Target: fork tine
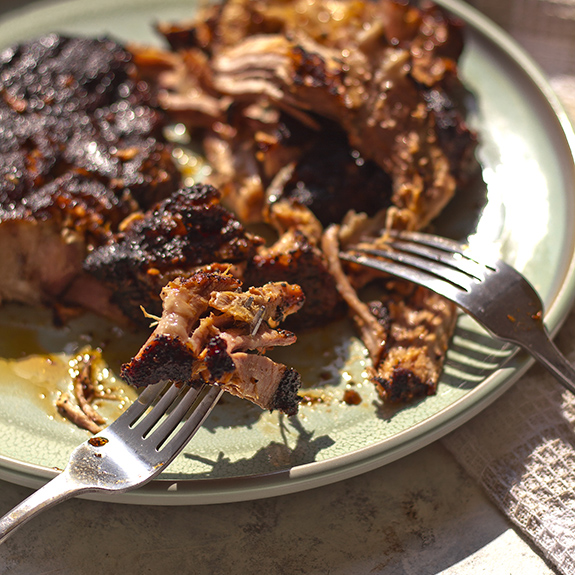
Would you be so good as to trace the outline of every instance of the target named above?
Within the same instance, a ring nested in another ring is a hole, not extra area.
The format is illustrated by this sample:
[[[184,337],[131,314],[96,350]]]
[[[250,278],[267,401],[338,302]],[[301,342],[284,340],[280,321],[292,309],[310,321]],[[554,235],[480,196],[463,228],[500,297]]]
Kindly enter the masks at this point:
[[[173,409],[169,412],[159,426],[150,433],[151,426],[147,426],[148,428],[144,436],[159,445],[165,438],[169,436],[183,419],[198,397],[203,387],[198,388],[187,385],[175,390],[179,393],[175,394],[173,400],[168,406],[167,402],[163,411],[165,415],[168,408],[174,405]],[[157,422],[163,413],[159,413],[159,417],[154,417],[153,425]],[[146,416],[146,425],[148,418]]]
[[[157,449],[161,449],[161,452],[168,461],[181,450],[201,426],[212,410],[224,392],[223,388],[214,385],[210,385],[208,391],[187,419],[177,431],[166,441],[167,437],[158,445]]]
[[[449,299],[454,299],[460,297],[464,293],[461,288],[444,280],[420,267],[413,267],[402,262],[366,256],[360,253],[356,254],[342,252],[339,254],[341,259],[376,269],[414,283],[422,285]],[[385,253],[384,257],[388,257]]]
[[[403,253],[407,253],[426,258],[431,262],[438,262],[448,267],[464,273],[471,277],[479,280],[483,279],[490,268],[471,256],[467,249],[461,249],[458,251],[445,251],[442,246],[433,246],[429,244],[406,241],[403,238],[389,242],[390,247]]]
[[[431,276],[437,277],[449,282],[460,289],[467,291],[470,280],[481,280],[482,278],[480,274],[474,270],[471,274],[465,269],[461,269],[457,266],[459,262],[450,256],[435,253],[425,248],[421,249],[408,247],[404,251],[401,245],[391,241],[391,246],[376,249],[366,248],[352,248],[357,252],[374,256],[378,258],[384,258],[395,262],[399,264],[419,270]]]
[[[164,415],[180,394],[183,387],[172,383],[170,386],[155,404],[150,411],[143,416],[140,420],[132,421],[131,426],[135,431],[143,437],[145,437],[156,424]]]
[[[401,239],[415,244],[419,244],[439,249],[446,252],[457,253],[461,252],[463,246],[460,242],[444,237],[426,233],[414,231],[410,232],[395,230],[387,230],[386,234],[396,239]]]
[[[454,240],[421,232],[409,232],[390,230],[386,233],[393,239],[388,240],[386,244],[399,251],[415,254],[447,265],[478,279],[483,279],[488,271],[495,271],[494,267],[477,258],[468,247]]]
[[[129,423],[129,426],[133,426],[147,409],[152,405],[167,385],[165,381],[162,381],[145,388],[138,397],[126,410],[122,416],[122,420],[128,419]]]

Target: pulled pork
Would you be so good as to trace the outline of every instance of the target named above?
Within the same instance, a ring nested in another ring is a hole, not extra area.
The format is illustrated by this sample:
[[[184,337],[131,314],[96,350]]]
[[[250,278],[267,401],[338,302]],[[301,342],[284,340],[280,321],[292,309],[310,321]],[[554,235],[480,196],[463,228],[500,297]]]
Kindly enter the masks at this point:
[[[323,235],[323,247],[328,259],[331,272],[336,279],[338,290],[348,305],[351,314],[372,361],[370,376],[383,400],[393,403],[410,401],[417,397],[434,394],[436,390],[451,336],[455,325],[457,310],[456,305],[426,288],[388,276],[374,270],[367,270],[361,266],[341,262],[339,255],[340,249],[353,249],[354,244],[374,248],[386,238],[384,233],[377,236],[358,232],[367,228],[364,219],[360,217],[361,226],[351,231],[354,226],[353,220],[347,222],[348,230],[332,224]],[[373,283],[379,286],[378,296],[365,301],[359,297],[358,291]]]
[[[284,196],[309,206],[323,224],[338,223],[349,209],[373,214],[386,209],[389,225],[412,229],[423,228],[439,213],[475,168],[475,135],[465,126],[464,91],[457,75],[457,62],[463,46],[462,24],[435,6],[424,2],[421,8],[389,0],[366,1],[328,0],[285,2],[281,0],[230,0],[205,8],[191,23],[158,27],[173,48],[159,77],[164,107],[191,124],[206,126],[203,142],[214,170],[214,183],[221,187],[230,205],[243,221],[261,220],[266,205]],[[283,170],[283,181],[270,192],[270,185]]]
[[[227,274],[200,271],[186,279],[177,278],[162,290],[163,312],[154,331],[136,356],[122,367],[122,377],[129,383],[136,386],[150,385],[163,379],[192,384],[200,382],[221,386],[228,392],[251,401],[264,409],[279,410],[289,415],[296,414],[298,406],[298,390],[301,384],[300,376],[295,370],[275,362],[263,354],[267,348],[295,343],[295,335],[278,327],[285,318],[299,309],[305,300],[300,287],[282,282],[267,284],[261,287],[251,287],[245,292],[241,292],[241,282]]]
[[[121,372],[127,381],[139,387],[163,379],[216,384],[267,409],[296,413],[299,374],[263,355],[266,348],[294,343],[295,336],[277,326],[299,329],[321,326],[350,311],[373,362],[372,378],[386,401],[402,401],[434,392],[454,323],[455,309],[437,295],[338,261],[339,249],[357,242],[377,242],[387,228],[421,229],[429,224],[479,167],[474,157],[476,138],[465,122],[465,97],[457,67],[463,44],[461,23],[425,0],[419,8],[391,0],[227,0],[204,7],[189,23],[158,25],[170,49],[120,45],[107,39],[89,40],[51,36],[7,50],[0,57],[2,79],[0,114],[7,133],[0,143],[0,244],[7,257],[0,261],[0,299],[37,304],[63,302],[138,324],[144,317],[139,308],[161,317],[151,337]],[[168,122],[183,122],[194,140],[200,142],[213,171],[205,185],[184,188],[162,131]],[[276,236],[267,245],[246,226],[265,222]],[[362,287],[376,282],[382,290],[378,301],[362,301]]]

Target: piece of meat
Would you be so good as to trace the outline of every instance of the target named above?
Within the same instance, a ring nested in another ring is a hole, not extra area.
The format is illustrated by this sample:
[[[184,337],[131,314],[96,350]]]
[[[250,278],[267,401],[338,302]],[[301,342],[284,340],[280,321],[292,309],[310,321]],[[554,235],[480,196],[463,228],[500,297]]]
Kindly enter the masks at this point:
[[[392,278],[374,270],[365,271],[362,266],[342,264],[339,258],[340,244],[340,227],[333,225],[324,232],[322,244],[330,265],[330,270],[336,279],[339,291],[349,306],[349,310],[372,361],[370,376],[383,400],[392,403],[408,402],[418,397],[435,394],[448,346],[455,326],[456,316],[455,304],[420,286]],[[346,249],[353,249],[352,238],[358,245],[376,247],[385,237],[384,231],[374,240],[374,229],[369,225],[364,225],[365,235],[359,236],[359,224],[352,232],[348,230]],[[379,286],[379,298],[365,301],[359,297],[358,290],[370,284]]]
[[[384,317],[375,315],[367,304],[360,299],[350,280],[344,272],[339,256],[340,246],[338,235],[340,226],[332,225],[326,230],[322,239],[322,248],[328,262],[330,272],[335,279],[338,291],[347,304],[362,340],[368,351],[373,365],[379,365],[387,343],[389,326]]]
[[[422,287],[405,282],[390,281],[385,288],[385,294],[381,300],[372,303],[376,310],[383,308],[389,322],[389,333],[386,352],[383,358],[373,369],[371,377],[383,399],[392,403],[404,403],[423,396],[435,394],[443,366],[445,357],[453,332],[457,315],[455,305],[444,298]]]
[[[0,301],[16,301],[29,304],[52,303],[58,300],[82,270],[82,265],[88,244],[102,242],[110,233],[111,226],[129,213],[127,206],[104,185],[98,181],[88,177],[69,173],[28,194],[27,199],[11,209],[0,208],[0,248],[4,256],[0,259]]]
[[[124,219],[136,210],[148,208],[178,187],[181,176],[171,156],[171,145],[164,140],[162,132],[168,118],[157,104],[155,90],[140,77],[130,52],[110,39],[75,38],[50,34],[36,40],[6,49],[0,55],[0,120],[3,132],[0,142],[0,249],[6,256],[0,259],[0,300],[60,305],[68,294],[76,302],[74,286],[86,282],[82,266],[85,255],[92,249],[106,242]],[[99,310],[114,313],[110,306],[104,304]],[[100,294],[98,301],[103,302],[106,294]]]
[[[223,93],[240,97],[259,97],[263,91],[268,98],[321,115],[340,124],[347,135],[350,147],[357,150],[362,158],[373,161],[390,176],[393,182],[392,203],[394,207],[394,219],[411,228],[421,228],[437,215],[455,193],[456,181],[452,172],[458,172],[460,168],[451,169],[448,158],[438,143],[435,114],[430,108],[418,83],[408,76],[410,53],[389,47],[380,51],[380,57],[371,62],[366,55],[357,62],[358,52],[352,51],[353,57],[342,58],[340,50],[327,50],[311,41],[295,42],[281,36],[267,37],[258,36],[245,39],[242,43],[219,54],[214,63],[216,87]]]
[[[340,221],[351,208],[373,215],[391,204],[392,187],[390,178],[377,164],[362,157],[359,152],[351,147],[344,131],[335,123],[320,117],[311,118],[314,126],[308,126],[289,115],[268,113],[265,120],[256,121],[253,116],[256,105],[245,108],[238,106],[234,113],[227,116],[233,130],[218,129],[206,135],[204,141],[207,156],[214,171],[210,179],[224,191],[224,200],[242,221],[254,223],[263,221],[270,203],[283,199],[290,199],[309,208],[323,225]],[[355,192],[362,188],[361,195]]]
[[[86,258],[84,264],[85,271],[97,279],[113,293],[112,301],[121,308],[124,314],[136,322],[144,320],[140,307],[153,315],[159,315],[161,311],[160,292],[165,284],[180,275],[190,275],[197,267],[215,263],[232,265],[244,263],[252,258],[263,241],[259,236],[248,233],[235,217],[220,204],[220,194],[214,187],[206,185],[196,185],[178,191],[145,213],[132,215],[107,243],[91,251]]]
[[[228,392],[251,401],[264,409],[279,410],[289,415],[296,414],[298,406],[298,390],[301,384],[300,376],[295,370],[274,362],[269,357],[262,355],[269,346],[291,345],[295,340],[295,335],[277,327],[289,315],[295,313],[304,303],[304,295],[300,287],[283,282],[267,284],[259,288],[250,287],[246,292],[241,292],[241,282],[227,274],[200,271],[186,279],[179,278],[168,284],[162,291],[163,311],[155,329],[136,356],[122,367],[121,375],[129,383],[136,386],[150,385],[164,379],[177,382],[195,384],[203,382],[221,386]]]
[[[306,297],[306,301],[301,311],[287,320],[286,327],[293,330],[308,329],[325,325],[332,321],[345,315],[346,307],[344,302],[337,290],[335,280],[328,268],[326,260],[320,249],[299,229],[288,229],[270,248],[262,248],[248,263],[243,276],[246,285],[261,285],[268,282],[286,281],[300,285]]]
[[[98,371],[104,369],[105,364],[102,359],[101,350],[93,349],[83,349],[78,355],[69,361],[69,371],[72,378],[73,388],[72,392],[62,392],[56,401],[56,406],[60,414],[78,427],[94,433],[101,431],[106,423],[106,418],[99,412],[97,403],[104,401],[119,401],[119,396],[111,389],[103,389],[102,382],[98,380]]]
[[[346,2],[327,0],[302,2],[227,0],[216,8],[210,6],[188,25],[161,28],[182,58],[191,52],[203,54],[201,81],[196,91],[235,99],[224,121],[219,113],[207,138],[208,153],[214,158],[215,174],[227,179],[231,202],[241,218],[255,218],[265,204],[270,175],[293,163],[293,177],[286,180],[284,193],[308,204],[324,224],[341,220],[335,205],[364,212],[360,194],[345,194],[346,189],[374,187],[374,196],[370,196],[369,209],[389,209],[388,221],[396,227],[422,228],[436,216],[477,166],[474,154],[476,139],[465,123],[464,91],[457,75],[457,63],[463,47],[461,23],[426,1],[419,8],[392,0]],[[296,130],[309,133],[298,155],[285,133]],[[279,111],[274,120],[254,122],[253,107]],[[168,93],[176,89],[173,84],[166,87]],[[232,162],[235,157],[243,158],[239,164]],[[336,189],[344,190],[342,194],[333,196]]]

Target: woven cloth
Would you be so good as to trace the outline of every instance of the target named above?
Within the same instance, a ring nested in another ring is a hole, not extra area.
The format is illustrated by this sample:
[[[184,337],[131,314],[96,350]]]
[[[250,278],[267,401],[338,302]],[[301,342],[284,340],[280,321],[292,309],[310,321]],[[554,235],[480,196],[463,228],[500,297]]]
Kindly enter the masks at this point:
[[[541,367],[535,366],[500,399],[474,419],[443,439],[443,443],[470,475],[480,483],[494,502],[509,518],[542,552],[559,573],[575,575],[575,396],[567,392]],[[575,121],[575,0],[469,0],[471,4],[509,32],[542,68],[570,116]],[[555,340],[570,362],[575,363],[575,311],[572,311]]]

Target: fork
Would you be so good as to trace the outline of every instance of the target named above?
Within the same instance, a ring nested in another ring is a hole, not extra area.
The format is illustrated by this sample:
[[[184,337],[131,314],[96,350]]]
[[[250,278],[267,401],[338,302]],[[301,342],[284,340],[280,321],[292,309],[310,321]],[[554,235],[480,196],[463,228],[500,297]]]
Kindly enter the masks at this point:
[[[223,393],[223,389],[216,386],[202,386],[207,389],[171,384],[166,390],[166,382],[160,382],[145,389],[129,408],[118,418],[106,428],[75,448],[65,469],[58,475],[14,508],[0,520],[0,544],[17,529],[40,512],[77,495],[90,492],[122,493],[144,485],[158,475],[180,452],[201,426]]]
[[[495,338],[515,344],[527,351],[556,377],[559,382],[570,392],[575,393],[575,370],[552,341],[543,321],[543,305],[539,295],[523,275],[514,268],[500,259],[490,262],[484,262],[467,246],[455,241],[434,235],[418,232],[391,232],[388,239],[374,247],[353,246],[349,251],[339,253],[340,259],[376,269],[423,286],[454,302],[491,333]]]

